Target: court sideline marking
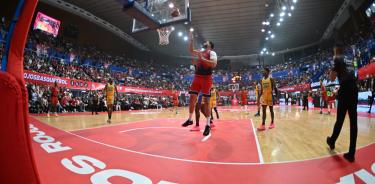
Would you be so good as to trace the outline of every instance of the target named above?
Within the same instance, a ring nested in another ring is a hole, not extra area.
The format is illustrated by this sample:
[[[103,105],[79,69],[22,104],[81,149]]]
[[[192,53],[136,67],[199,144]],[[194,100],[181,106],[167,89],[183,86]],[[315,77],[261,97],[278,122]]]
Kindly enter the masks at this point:
[[[89,142],[91,142],[102,145],[108,147],[116,149],[133,153],[143,155],[159,158],[181,161],[186,162],[196,163],[207,164],[228,165],[265,165],[282,164],[293,163],[309,161],[332,157],[333,155],[326,155],[318,157],[307,159],[284,161],[275,162],[263,163],[263,164],[258,162],[254,163],[255,162],[215,162],[203,161],[184,159],[180,159],[176,158],[157,155],[150,154],[136,151],[130,150],[124,148],[118,147],[104,143],[87,138],[71,132],[56,128],[31,117],[33,120],[39,123],[43,124],[47,126],[64,132],[79,138],[81,138]],[[375,144],[375,143],[370,143],[368,144],[357,148],[357,152],[360,149],[370,146]],[[346,152],[341,152],[343,153],[335,153],[334,155],[339,155],[344,153]]]
[[[256,143],[257,147],[258,154],[259,158],[259,162],[262,164],[264,164],[263,156],[260,146],[256,132],[254,124],[252,119],[250,119],[251,124],[255,138]]]

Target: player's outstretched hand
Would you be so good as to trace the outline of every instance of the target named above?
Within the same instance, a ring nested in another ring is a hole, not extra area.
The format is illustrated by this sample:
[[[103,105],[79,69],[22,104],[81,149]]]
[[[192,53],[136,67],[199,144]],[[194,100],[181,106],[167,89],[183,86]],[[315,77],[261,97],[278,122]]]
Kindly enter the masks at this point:
[[[193,32],[189,32],[189,39],[192,40],[193,40]]]

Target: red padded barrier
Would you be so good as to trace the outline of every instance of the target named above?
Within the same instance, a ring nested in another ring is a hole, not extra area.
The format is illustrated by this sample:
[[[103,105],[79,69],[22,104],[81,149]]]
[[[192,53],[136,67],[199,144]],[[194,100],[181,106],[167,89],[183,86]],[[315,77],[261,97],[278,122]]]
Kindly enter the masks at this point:
[[[40,183],[39,177],[36,166],[32,150],[29,130],[27,93],[23,76],[23,61],[24,49],[33,15],[38,1],[36,0],[25,0],[21,15],[19,17],[12,35],[8,56],[7,73],[0,72],[0,117],[1,121],[0,126],[0,144],[2,147],[0,153],[0,162],[2,169],[0,176],[1,183],[18,184],[36,184]]]
[[[24,96],[25,96],[20,86],[15,78],[8,73],[0,72],[0,117],[1,121],[0,136],[0,146],[1,144],[0,154],[2,171],[0,173],[0,182],[9,184],[12,183],[19,184],[40,183],[38,177],[32,152],[28,124],[25,123],[27,120],[24,109],[25,109]]]

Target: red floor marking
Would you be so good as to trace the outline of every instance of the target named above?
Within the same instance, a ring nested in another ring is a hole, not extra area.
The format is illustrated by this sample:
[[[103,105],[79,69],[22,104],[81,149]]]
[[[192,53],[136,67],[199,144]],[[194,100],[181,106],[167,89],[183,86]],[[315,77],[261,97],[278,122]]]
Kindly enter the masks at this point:
[[[253,131],[249,120],[245,121],[231,121],[225,120],[215,121],[216,126],[212,131],[212,136],[207,140],[202,143],[203,136],[201,132],[190,132],[188,128],[182,128],[180,125],[182,121],[173,119],[155,119],[147,121],[120,126],[114,126],[110,128],[102,129],[96,129],[82,130],[75,133],[86,138],[118,147],[134,151],[156,155],[180,159],[193,160],[208,162],[233,162],[258,163],[259,159],[256,144],[254,137]]]
[[[339,183],[341,177],[354,173],[362,169],[372,176],[375,174],[375,144],[370,145],[357,151],[357,159],[355,163],[350,164],[345,161],[339,156],[335,156],[307,161],[275,164],[256,164],[236,165],[210,164],[181,161],[155,157],[125,151],[112,148],[96,142],[90,141],[83,137],[51,127],[38,121],[33,118],[30,118],[31,123],[41,131],[32,133],[34,151],[36,156],[36,160],[41,178],[43,183],[63,184],[70,183],[78,183],[80,184],[91,183],[90,179],[93,180],[95,175],[116,170],[117,171],[129,171],[148,178],[154,183],[158,183],[161,181],[167,181],[177,183],[205,183],[225,184],[232,183],[318,183]],[[84,167],[93,168],[84,170],[76,162],[72,165],[83,171],[79,174],[72,172],[62,165],[61,161],[65,158],[71,159],[72,156],[83,155],[88,156],[105,163],[104,167],[98,168],[89,163]],[[53,141],[60,141],[62,145],[71,147],[70,150],[52,153],[48,153],[35,141],[38,136],[50,136],[54,139],[43,139],[44,142]],[[131,183],[130,180],[118,176],[108,179],[112,183]],[[84,132],[80,132],[86,136],[90,136],[95,132],[91,131]],[[353,176],[358,183],[363,183],[358,176]],[[116,126],[100,130],[105,131],[113,129],[118,129]],[[218,125],[218,130],[213,133],[213,140],[218,133],[220,125]],[[134,127],[143,123],[134,123]],[[158,126],[162,123],[156,123],[152,126]],[[110,140],[110,133],[106,140]],[[209,143],[211,139],[202,144]],[[143,131],[143,135],[148,133]],[[182,136],[178,134],[175,136]]]

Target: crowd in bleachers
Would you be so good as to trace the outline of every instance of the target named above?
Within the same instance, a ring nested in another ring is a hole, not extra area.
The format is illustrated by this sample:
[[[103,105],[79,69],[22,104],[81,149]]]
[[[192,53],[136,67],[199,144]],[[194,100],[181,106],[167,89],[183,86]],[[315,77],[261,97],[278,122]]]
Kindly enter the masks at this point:
[[[163,89],[188,90],[194,71],[191,69],[190,64],[178,65],[173,65],[161,64],[157,61],[153,60],[149,61],[143,61],[127,58],[125,55],[119,56],[109,54],[90,44],[81,44],[70,42],[62,36],[53,37],[31,29],[25,51],[24,60],[24,68],[27,70],[73,79],[105,83],[108,78],[113,78],[116,84],[128,86],[136,86],[157,89]],[[236,82],[240,84],[240,88],[254,86],[254,82],[260,80],[262,76],[261,72],[263,67],[267,67],[271,69],[272,75],[275,79],[278,88],[298,84],[316,82],[325,77],[326,79],[327,71],[331,66],[332,55],[330,50],[324,49],[318,51],[311,55],[298,58],[292,58],[287,61],[280,64],[264,66],[244,66],[241,71],[233,71],[227,63],[219,64],[214,73],[215,86],[220,90],[229,90],[228,85],[232,83],[232,78],[236,76],[241,76]],[[375,55],[375,41],[371,31],[357,33],[345,41],[346,47],[346,56],[350,59],[356,59],[359,68],[370,62]],[[119,102],[122,109],[131,109],[153,108],[157,106],[169,107],[169,100],[160,98],[121,94]],[[61,89],[61,93],[59,108],[60,111],[85,111],[90,104],[90,93],[80,94],[74,94],[67,89]],[[45,111],[48,106],[48,93],[45,86],[35,86],[30,84],[29,90],[30,106],[33,112],[38,112]],[[0,26],[1,38],[5,38],[4,26]],[[2,56],[3,50],[3,44],[0,44],[0,59]],[[103,99],[102,106],[101,110],[105,110],[105,105]],[[353,56],[353,48],[356,52]]]

